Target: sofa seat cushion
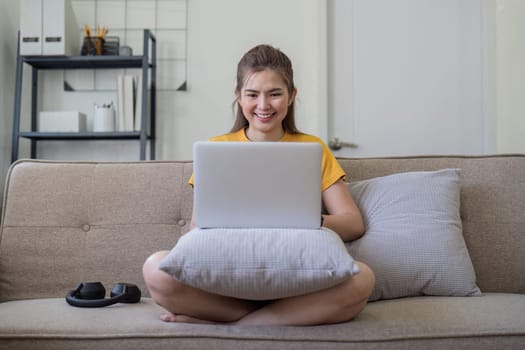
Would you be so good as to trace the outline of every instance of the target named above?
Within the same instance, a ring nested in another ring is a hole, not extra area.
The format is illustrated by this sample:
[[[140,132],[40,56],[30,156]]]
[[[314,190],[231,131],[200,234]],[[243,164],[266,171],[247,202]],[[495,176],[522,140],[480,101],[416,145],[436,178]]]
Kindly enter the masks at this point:
[[[430,348],[513,348],[525,342],[525,294],[501,294],[493,293],[475,297],[418,297],[372,302],[353,322],[313,327],[263,327],[181,324],[163,323],[158,319],[162,309],[146,297],[138,304],[117,304],[106,308],[96,309],[75,308],[67,305],[63,299],[42,299],[5,302],[0,305],[0,349],[75,349],[79,348],[150,349],[165,345],[173,348],[196,349],[210,348],[219,349],[262,349],[269,348],[350,349],[356,347],[363,349],[411,349],[424,346]]]

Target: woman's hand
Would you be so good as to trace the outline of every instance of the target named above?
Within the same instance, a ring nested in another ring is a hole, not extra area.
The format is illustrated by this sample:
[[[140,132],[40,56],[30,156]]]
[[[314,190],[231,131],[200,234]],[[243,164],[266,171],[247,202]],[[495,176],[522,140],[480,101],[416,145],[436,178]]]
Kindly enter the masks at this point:
[[[331,229],[340,235],[343,241],[349,241],[357,239],[363,235],[365,231],[365,229],[361,213],[342,179],[338,181],[324,191],[323,190],[322,196],[323,202],[327,210],[328,214],[323,216],[323,226]]]

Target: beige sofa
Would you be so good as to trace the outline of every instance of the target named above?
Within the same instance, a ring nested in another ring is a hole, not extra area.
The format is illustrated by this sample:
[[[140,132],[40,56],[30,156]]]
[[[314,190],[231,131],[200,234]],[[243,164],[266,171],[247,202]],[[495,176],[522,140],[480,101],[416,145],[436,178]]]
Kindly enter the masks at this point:
[[[0,237],[0,349],[338,349],[522,349],[525,345],[525,155],[473,157],[454,156],[368,159],[339,159],[352,181],[409,171],[461,168],[461,213],[464,236],[483,295],[475,297],[449,297],[421,296],[371,302],[357,319],[348,323],[310,327],[245,327],[217,325],[170,324],[159,321],[160,308],[149,299],[141,274],[141,266],[148,255],[158,250],[171,248],[180,236],[188,230],[192,209],[192,190],[186,183],[192,172],[192,162],[152,162],[118,163],[21,161],[11,166],[5,189]],[[108,290],[117,282],[135,283],[142,289],[143,297],[139,304],[117,304],[106,308],[88,309],[71,307],[63,300],[67,291],[74,288],[81,281],[102,281]]]

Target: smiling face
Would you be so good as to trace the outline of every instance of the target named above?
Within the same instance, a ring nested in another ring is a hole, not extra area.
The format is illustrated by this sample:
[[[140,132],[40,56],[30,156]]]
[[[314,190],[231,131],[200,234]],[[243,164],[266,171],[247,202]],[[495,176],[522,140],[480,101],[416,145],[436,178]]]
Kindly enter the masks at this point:
[[[261,71],[250,74],[244,83],[244,85],[237,96],[237,100],[244,116],[248,122],[249,126],[246,132],[248,138],[253,141],[277,141],[281,139],[284,134],[282,122],[287,116],[289,107],[293,102],[296,92],[289,93],[286,85],[280,74],[270,69],[266,69]]]

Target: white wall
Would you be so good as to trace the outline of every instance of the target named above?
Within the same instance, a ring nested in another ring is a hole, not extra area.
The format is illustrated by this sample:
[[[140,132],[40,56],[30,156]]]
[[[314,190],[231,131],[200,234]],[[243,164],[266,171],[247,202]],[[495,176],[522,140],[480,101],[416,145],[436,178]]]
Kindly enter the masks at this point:
[[[279,47],[292,58],[298,90],[297,119],[299,128],[306,132],[318,134],[321,122],[319,95],[320,78],[319,73],[320,46],[319,28],[321,0],[220,0],[189,0],[188,5],[188,92],[157,91],[157,159],[192,159],[192,142],[229,131],[233,122],[232,102],[237,62],[246,51],[257,44],[266,43]],[[138,160],[138,141],[58,142],[39,143],[38,153],[40,158],[118,160]],[[92,92],[81,92],[71,93],[62,91],[63,71],[47,71],[40,81],[41,100],[40,110],[66,109],[91,112],[93,100],[101,100],[101,94],[109,94],[111,100],[115,98],[110,93]],[[30,71],[25,69],[25,87],[29,86],[28,78]],[[29,110],[23,107],[23,112],[27,117]]]
[[[519,0],[497,1],[496,15],[496,90],[497,136],[497,152],[502,153],[525,153],[525,34],[525,1]]]
[[[9,0],[0,0],[0,82],[2,85],[0,87],[0,198],[2,197],[6,173],[10,163],[11,139],[12,119],[14,99],[14,92],[16,53],[17,48],[16,44],[18,21],[18,6],[13,6],[13,1]],[[3,204],[0,199],[0,209]]]
[[[299,90],[297,119],[299,127],[307,132],[317,133],[319,126],[318,86],[320,79],[318,75],[319,58],[318,17],[318,0],[268,0],[264,1],[250,0],[190,0],[189,5],[188,59],[189,65],[188,79],[190,92],[177,94],[173,100],[167,100],[170,96],[159,96],[162,117],[159,121],[158,135],[159,141],[159,157],[166,159],[191,158],[191,143],[229,130],[233,122],[231,104],[234,98],[233,92],[235,81],[236,65],[242,54],[250,48],[260,43],[267,43],[277,46],[287,53],[294,63],[296,82]]]
[[[293,60],[298,88],[298,125],[303,131],[324,136],[326,124],[324,90],[326,79],[321,68],[325,51],[322,36],[325,32],[319,30],[325,22],[324,0],[188,0],[188,92],[163,91],[158,93],[157,136],[157,159],[191,159],[191,143],[228,131],[233,121],[231,106],[233,95],[236,64],[245,51],[258,43],[270,43],[283,49]],[[524,28],[523,17],[525,3],[520,0],[497,1],[505,8],[498,7],[496,44],[497,68],[495,72],[497,84],[497,124],[497,152],[525,152],[524,137],[525,124],[523,98],[518,92],[524,91],[523,61],[524,56],[523,37]],[[0,175],[2,180],[9,162],[16,48],[16,32],[18,25],[18,2],[0,0],[0,80],[2,84],[0,91]],[[103,141],[99,142],[49,142],[40,144],[39,155],[44,158],[67,159],[133,160],[138,158],[138,142]],[[101,93],[66,93],[62,92],[63,72],[47,72],[40,90],[45,93],[40,109],[84,106],[92,109],[92,103]],[[21,157],[28,157],[28,142],[21,143]],[[27,101],[23,105],[26,116],[24,127],[28,127]],[[29,72],[26,68],[25,92],[27,97]]]

